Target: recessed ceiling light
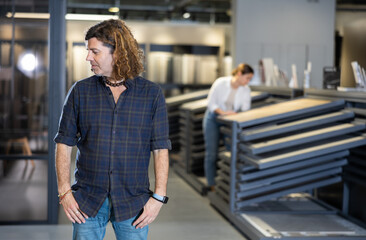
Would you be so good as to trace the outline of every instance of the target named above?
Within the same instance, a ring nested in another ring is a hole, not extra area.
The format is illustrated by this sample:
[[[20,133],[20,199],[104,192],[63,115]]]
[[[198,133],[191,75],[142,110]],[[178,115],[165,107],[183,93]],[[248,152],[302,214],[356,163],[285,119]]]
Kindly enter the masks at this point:
[[[114,13],[118,13],[119,12],[119,8],[117,7],[110,7],[108,10],[109,12]]]

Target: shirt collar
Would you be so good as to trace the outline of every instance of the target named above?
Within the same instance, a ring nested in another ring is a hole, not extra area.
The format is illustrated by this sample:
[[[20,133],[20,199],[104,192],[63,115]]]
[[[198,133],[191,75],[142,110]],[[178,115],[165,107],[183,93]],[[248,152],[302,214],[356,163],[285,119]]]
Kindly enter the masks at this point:
[[[134,86],[135,84],[135,80],[134,82],[135,77],[134,79],[127,79],[125,83],[126,88],[130,88]]]

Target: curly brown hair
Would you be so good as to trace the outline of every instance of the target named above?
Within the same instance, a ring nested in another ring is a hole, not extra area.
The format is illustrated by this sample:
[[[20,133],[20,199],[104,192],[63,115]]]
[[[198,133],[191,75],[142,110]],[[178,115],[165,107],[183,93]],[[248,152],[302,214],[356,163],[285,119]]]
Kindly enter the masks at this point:
[[[143,62],[144,55],[137,42],[130,30],[127,26],[124,21],[118,19],[118,20],[111,19],[99,23],[89,28],[85,36],[85,40],[88,40],[94,37],[103,43],[107,47],[111,48],[111,54],[113,54],[114,63],[112,75],[111,77],[115,79],[125,79],[129,78],[132,79],[137,76],[144,71]]]

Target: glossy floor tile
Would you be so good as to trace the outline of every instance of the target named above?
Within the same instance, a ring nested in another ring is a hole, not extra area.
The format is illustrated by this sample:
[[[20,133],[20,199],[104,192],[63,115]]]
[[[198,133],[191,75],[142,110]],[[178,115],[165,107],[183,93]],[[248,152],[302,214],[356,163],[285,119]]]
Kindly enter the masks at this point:
[[[178,240],[188,239],[197,240],[202,240],[206,239],[215,240],[241,240],[245,239],[239,232],[216,211],[211,207],[207,198],[201,196],[189,186],[172,171],[170,173],[168,187],[169,203],[163,207],[157,219],[150,226],[149,235],[148,239],[155,240],[171,239]],[[72,235],[72,228],[62,209],[60,209],[59,220],[59,225],[26,225],[0,226],[0,239],[13,240],[51,240],[71,239]],[[114,233],[110,223],[107,228],[105,239],[115,239]],[[155,184],[152,178],[151,185]]]

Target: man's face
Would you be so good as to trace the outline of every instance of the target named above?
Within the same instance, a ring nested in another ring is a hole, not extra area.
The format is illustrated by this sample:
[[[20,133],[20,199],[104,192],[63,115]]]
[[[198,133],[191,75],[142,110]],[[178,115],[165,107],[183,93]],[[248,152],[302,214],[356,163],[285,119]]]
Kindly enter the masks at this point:
[[[91,69],[96,75],[101,76],[111,77],[112,74],[114,61],[113,60],[113,56],[111,53],[111,49],[103,44],[102,42],[95,38],[92,38],[88,40],[87,47],[88,54],[86,60],[90,62],[91,66]]]

